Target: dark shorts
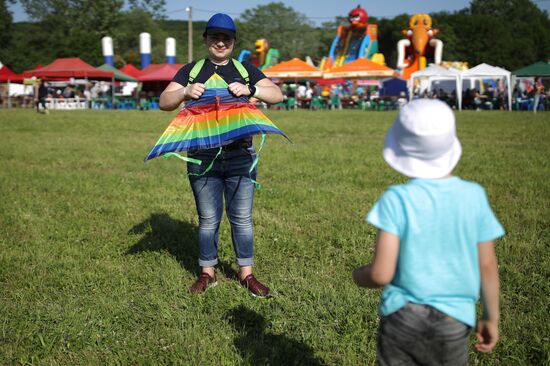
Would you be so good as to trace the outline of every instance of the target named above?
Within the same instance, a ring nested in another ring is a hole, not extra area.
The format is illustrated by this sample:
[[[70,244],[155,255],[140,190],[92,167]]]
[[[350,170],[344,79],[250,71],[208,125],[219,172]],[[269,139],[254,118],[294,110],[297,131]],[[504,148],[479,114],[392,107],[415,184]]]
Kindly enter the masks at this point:
[[[396,312],[381,318],[378,339],[377,356],[379,365],[468,365],[468,342],[470,327],[428,305],[409,303]]]

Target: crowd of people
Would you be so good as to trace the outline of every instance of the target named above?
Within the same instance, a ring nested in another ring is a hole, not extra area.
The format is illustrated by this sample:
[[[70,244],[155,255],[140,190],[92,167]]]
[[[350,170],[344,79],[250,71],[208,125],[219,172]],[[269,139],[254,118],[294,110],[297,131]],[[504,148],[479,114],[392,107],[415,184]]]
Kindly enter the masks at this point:
[[[284,98],[282,102],[270,107],[276,109],[309,109],[313,110],[328,109],[358,108],[361,109],[398,109],[407,102],[406,94],[403,90],[399,95],[387,96],[382,96],[380,87],[374,85],[362,86],[363,85],[355,86],[350,82],[346,82],[341,84],[325,85],[312,81],[302,81],[298,82],[286,82],[279,85]]]
[[[500,82],[495,86],[490,84],[485,86],[466,88],[462,93],[462,109],[469,110],[508,110],[508,91]],[[524,110],[536,112],[548,109],[550,101],[550,91],[545,93],[545,88],[540,78],[536,78],[534,83],[526,83],[522,88],[520,81],[517,81],[511,95],[512,110]],[[438,99],[445,102],[452,108],[456,108],[457,104],[457,94],[455,89],[449,92],[441,88],[435,88],[428,91],[420,92],[416,89],[414,99],[422,98],[433,99]]]
[[[308,109],[313,110],[355,108],[366,110],[390,110],[401,109],[408,101],[408,93],[402,90],[396,95],[386,95],[378,85],[355,85],[350,81],[339,84],[329,85],[311,80],[307,81],[282,82],[278,84],[283,95],[283,101],[271,106],[257,101],[258,107],[289,110],[296,109]],[[134,109],[147,110],[159,108],[159,90],[147,90],[137,87],[132,91],[131,95],[121,96],[121,86],[116,86],[115,98],[113,98],[111,84],[101,81],[93,81],[77,84],[63,84],[59,82],[46,82],[36,79],[31,94],[11,98],[11,106],[28,107],[35,107],[40,111],[47,111],[47,103],[54,108],[71,104],[80,106],[74,109]],[[478,85],[462,90],[462,110],[508,110],[508,92],[503,82],[487,85]],[[511,95],[511,109],[537,112],[550,109],[550,90],[546,90],[541,78],[537,77],[533,82],[517,81]],[[456,89],[450,90],[437,87],[421,91],[418,87],[414,90],[413,99],[424,98],[442,100],[452,108],[458,108]],[[8,98],[3,98],[0,102],[4,106]],[[56,106],[51,105],[54,101]]]
[[[90,81],[85,83],[73,84],[68,83],[43,81],[39,79],[35,79],[31,92],[27,95],[20,96],[12,99],[11,104],[22,108],[35,107],[38,112],[49,113],[48,105],[54,109],[139,109],[143,110],[158,109],[158,95],[153,91],[146,91],[135,88],[130,96],[120,96],[122,86],[116,86],[114,99],[112,94],[113,90],[109,83],[101,81]]]

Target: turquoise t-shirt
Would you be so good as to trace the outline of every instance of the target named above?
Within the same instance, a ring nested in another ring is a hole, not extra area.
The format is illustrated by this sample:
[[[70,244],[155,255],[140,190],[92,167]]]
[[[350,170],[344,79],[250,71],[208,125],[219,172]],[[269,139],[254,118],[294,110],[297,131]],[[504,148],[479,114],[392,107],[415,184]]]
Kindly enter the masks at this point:
[[[473,327],[476,321],[475,306],[480,290],[480,276],[477,243],[493,240],[504,235],[504,230],[491,209],[485,191],[479,184],[463,180],[457,177],[442,179],[414,179],[405,184],[390,186],[367,215],[367,221],[382,230],[400,236],[400,247],[396,272],[391,283],[385,286],[382,296],[380,310],[381,315],[386,316],[398,310],[408,302],[429,305],[462,322]]]

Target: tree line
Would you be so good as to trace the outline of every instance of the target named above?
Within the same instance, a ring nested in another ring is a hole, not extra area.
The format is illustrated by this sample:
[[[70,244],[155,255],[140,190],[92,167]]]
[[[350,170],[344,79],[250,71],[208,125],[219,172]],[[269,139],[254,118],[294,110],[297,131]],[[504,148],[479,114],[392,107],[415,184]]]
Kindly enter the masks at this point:
[[[152,40],[152,61],[157,64],[165,61],[165,38],[171,36],[177,39],[177,59],[179,63],[187,63],[188,46],[187,20],[165,20],[165,0],[19,0],[31,21],[14,23],[7,5],[17,0],[0,0],[0,61],[10,66],[17,72],[33,68],[38,64],[46,64],[59,57],[78,57],[95,66],[103,64],[100,38],[107,35],[113,37],[116,66],[120,67],[127,63],[139,66],[139,32],[150,32]],[[542,10],[531,0],[472,0],[469,7],[456,12],[439,12],[431,14],[434,28],[441,29],[438,37],[445,43],[443,59],[451,61],[467,61],[471,66],[483,62],[513,70],[537,61],[550,59],[550,18],[548,12]],[[254,41],[260,38],[268,39],[270,46],[278,49],[283,60],[298,57],[303,59],[309,55],[316,63],[327,55],[338,26],[347,24],[346,14],[352,9],[342,9],[342,14],[318,26],[309,21],[306,16],[278,1],[246,10],[236,19],[238,31],[235,58],[242,49],[254,50]],[[389,19],[370,16],[369,23],[378,24],[380,52],[384,54],[389,67],[395,67],[397,55],[396,44],[403,37],[401,30],[407,28],[411,14],[404,13]],[[202,35],[206,21],[193,21],[193,47],[195,59],[206,56]]]

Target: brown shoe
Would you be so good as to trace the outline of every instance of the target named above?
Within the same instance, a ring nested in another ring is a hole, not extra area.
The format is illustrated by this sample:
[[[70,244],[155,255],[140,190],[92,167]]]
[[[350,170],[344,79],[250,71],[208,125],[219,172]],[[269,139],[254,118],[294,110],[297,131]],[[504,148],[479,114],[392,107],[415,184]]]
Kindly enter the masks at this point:
[[[241,285],[247,288],[254,297],[266,298],[270,297],[270,292],[269,288],[264,285],[257,280],[252,273],[242,280],[239,281]]]
[[[189,292],[192,294],[202,293],[206,291],[208,287],[215,286],[217,283],[215,277],[211,277],[208,273],[203,272],[200,275],[192,286],[189,288]]]

